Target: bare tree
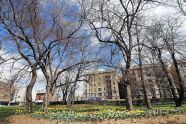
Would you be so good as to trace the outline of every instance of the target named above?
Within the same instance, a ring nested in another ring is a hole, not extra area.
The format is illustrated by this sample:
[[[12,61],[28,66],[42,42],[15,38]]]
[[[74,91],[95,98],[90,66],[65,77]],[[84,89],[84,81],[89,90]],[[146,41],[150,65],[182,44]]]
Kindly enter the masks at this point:
[[[81,28],[82,22],[79,20],[72,21],[72,20],[65,21],[64,17],[64,13],[62,13],[62,8],[64,4],[63,2],[58,2],[48,1],[51,5],[55,5],[46,11],[42,8],[42,4],[37,0],[28,0],[30,1],[16,0],[17,1],[7,0],[9,1],[4,0],[1,7],[1,15],[0,19],[3,27],[8,33],[6,37],[10,37],[9,43],[12,43],[20,55],[30,67],[32,74],[32,78],[30,83],[27,88],[26,96],[27,104],[27,108],[28,112],[32,112],[32,100],[31,96],[32,90],[37,78],[37,74],[36,70],[41,69],[44,74],[47,84],[46,91],[46,101],[48,101],[49,92],[52,88],[52,84],[56,81],[58,76],[64,71],[68,69],[74,67],[71,65],[67,65],[65,69],[61,69],[62,65],[62,62],[66,56],[71,56],[72,53],[62,52],[66,51],[66,47],[71,48],[67,50],[73,49],[70,40],[74,41],[73,43],[77,44],[81,42],[75,42],[77,37],[75,37],[76,32]],[[57,53],[64,58],[57,57],[56,58]],[[50,64],[58,61],[58,65]],[[55,66],[57,71],[51,72],[55,69],[51,69]],[[56,57],[54,61],[53,57]],[[74,53],[76,52],[74,48]],[[70,57],[67,58],[70,59]]]
[[[33,44],[31,40],[31,36],[26,32],[27,29],[33,26],[28,25],[28,24],[32,24],[35,22],[36,25],[36,21],[38,16],[37,1],[28,1],[30,2],[16,1],[9,0],[7,1],[2,1],[2,6],[0,20],[2,24],[4,29],[9,33],[10,38],[16,46],[18,52],[23,59],[27,62],[30,67],[32,71],[32,77],[30,82],[28,86],[27,87],[26,93],[27,109],[28,112],[32,112],[32,89],[36,81],[37,75],[36,71],[37,67],[36,61],[33,61],[33,58],[36,58],[36,52]],[[25,53],[25,50],[30,52]],[[23,6],[18,6],[18,4],[20,4]],[[29,55],[32,54],[33,56]]]
[[[135,26],[136,30],[136,37],[137,45],[138,49],[137,47],[138,57],[138,61],[140,76],[142,84],[144,96],[144,100],[147,106],[147,109],[152,109],[152,105],[151,105],[147,90],[146,82],[144,78],[143,67],[143,63],[142,58],[143,60],[142,55],[142,51],[144,46],[143,45],[141,46],[140,44],[143,44],[144,40],[143,41],[141,34],[142,36],[142,28],[144,27],[138,26],[139,22],[136,22],[136,28]]]
[[[161,101],[162,102],[163,102],[165,97],[171,98],[169,97],[173,95],[171,95],[170,87],[168,83],[168,80],[167,80],[165,72],[162,70],[161,65],[155,54],[153,50],[151,53],[151,58],[147,59],[150,60],[150,64],[152,65],[153,74],[155,78],[156,83],[158,87],[160,97]]]
[[[182,15],[186,16],[186,1],[184,0],[176,0],[176,1],[178,5],[179,10]]]
[[[180,47],[179,47],[182,43],[182,39],[179,37],[183,37],[180,34],[179,30],[181,26],[181,23],[180,23],[178,18],[165,17],[167,18],[164,19],[160,21],[162,22],[159,22],[159,27],[161,35],[160,35],[164,44],[165,48],[169,53],[173,62],[174,68],[175,66],[176,74],[178,81],[177,83],[178,85],[177,89],[179,94],[178,104],[180,104],[177,106],[181,106],[182,102],[184,98],[184,82],[181,75],[180,71],[178,67],[178,64],[176,56],[179,52],[178,47],[180,50]]]
[[[59,80],[58,78],[58,82],[56,82],[55,87],[57,88],[61,88],[63,97],[63,104],[68,104],[66,105],[73,104],[74,102],[75,96],[75,92],[78,87],[77,83],[79,82],[83,82],[87,80],[84,78],[86,71],[94,65],[100,61],[96,60],[90,61],[85,61],[87,56],[85,56],[86,51],[82,51],[82,58],[81,63],[80,63],[73,68],[70,69],[66,71],[61,74]]]
[[[66,99],[67,95],[68,92],[69,94],[69,88],[71,88],[72,84],[73,84],[78,81],[81,76],[82,71],[93,63],[97,62],[99,60],[92,60],[92,58],[89,58],[89,50],[87,49],[87,45],[85,45],[83,41],[84,39],[82,38],[80,39],[75,36],[75,32],[73,36],[71,33],[67,36],[69,37],[65,37],[61,40],[65,40],[62,43],[57,45],[58,46],[53,47],[52,52],[51,50],[49,54],[48,52],[48,56],[45,62],[40,65],[41,69],[43,72],[45,76],[47,84],[46,85],[46,89],[45,98],[43,103],[42,110],[46,112],[48,104],[49,104],[51,96],[53,96],[53,95],[55,91],[55,87],[63,86],[64,90],[63,95],[64,98],[62,99]],[[65,77],[65,81],[62,83],[65,83],[58,86],[58,80],[62,75],[63,73],[71,71],[70,72],[73,70],[77,70],[76,75],[75,73],[72,81],[71,76],[69,77]],[[82,26],[78,24],[78,28],[79,30],[79,26]],[[78,30],[76,30],[77,31],[76,33],[78,33]],[[76,37],[75,39],[72,37]]]
[[[99,1],[97,0],[95,1],[87,0],[87,4],[86,1],[81,3],[81,6],[84,11],[84,17],[90,25],[95,34],[95,35],[100,42],[112,44],[118,46],[120,50],[122,53],[125,66],[122,67],[123,79],[123,85],[125,85],[126,103],[127,103],[126,107],[128,110],[132,110],[133,108],[131,92],[129,77],[129,71],[131,64],[131,55],[133,46],[134,26],[134,22],[137,15],[139,13],[143,10],[144,6],[150,1],[141,0],[135,1],[137,0],[127,0],[107,1],[103,0]]]
[[[27,108],[28,112],[32,112],[32,89],[36,81],[37,77],[37,72],[38,68],[42,67],[42,63],[44,63],[48,56],[47,57],[48,54],[54,46],[58,45],[60,41],[60,36],[53,32],[59,32],[56,20],[59,15],[59,13],[53,10],[47,10],[50,12],[46,13],[47,12],[42,9],[42,4],[37,0],[28,0],[30,1],[16,0],[17,1],[7,0],[9,1],[3,0],[1,6],[1,13],[0,20],[4,29],[5,29],[6,33],[8,33],[6,37],[10,37],[9,42],[5,41],[14,45],[14,47],[23,59],[29,66],[31,70],[32,75],[31,80],[28,86],[27,87],[26,94]]]
[[[176,85],[172,78],[170,73],[163,59],[163,52],[161,51],[169,51],[171,55],[171,59],[173,60],[174,65],[175,65],[174,61],[176,61],[176,60],[173,55],[175,55],[175,50],[172,46],[173,45],[177,45],[171,41],[174,39],[170,34],[167,34],[171,32],[174,33],[176,33],[171,31],[175,30],[173,29],[178,27],[176,26],[170,25],[169,22],[163,21],[158,21],[150,27],[147,28],[147,37],[149,44],[150,42],[151,50],[153,50],[154,51],[160,63],[162,68],[166,75],[167,79],[168,80],[171,91],[176,105],[176,107],[180,107],[182,102],[183,94],[183,82],[179,82],[180,91],[179,89],[177,93],[177,90]],[[172,28],[168,27],[163,29],[163,28],[167,23],[169,26],[173,26]],[[171,43],[169,44],[165,43],[167,42]],[[171,47],[171,51],[170,52],[170,47]],[[170,38],[171,36],[171,40]],[[163,24],[164,23],[166,24]],[[178,93],[180,94],[177,94]]]

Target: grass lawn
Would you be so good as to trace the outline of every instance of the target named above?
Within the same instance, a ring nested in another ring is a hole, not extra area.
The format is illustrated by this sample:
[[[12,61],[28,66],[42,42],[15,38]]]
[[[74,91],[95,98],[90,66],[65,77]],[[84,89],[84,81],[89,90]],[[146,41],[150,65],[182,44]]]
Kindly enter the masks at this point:
[[[183,105],[183,107],[178,109],[175,108],[174,105],[155,105],[153,106],[153,110],[146,110],[144,106],[136,106],[134,111],[126,111],[125,106],[97,105],[83,104],[79,104],[81,105],[74,105],[70,107],[69,107],[63,105],[49,106],[48,108],[48,112],[47,114],[40,112],[40,106],[34,106],[34,113],[27,115],[24,107],[13,106],[9,107],[0,107],[0,122],[4,124],[9,121],[7,121],[7,117],[14,115],[20,115],[31,116],[36,119],[43,119],[52,120],[56,122],[86,122],[84,123],[91,122],[99,122],[111,120],[117,121],[121,120],[132,119],[137,119],[150,118],[152,117],[157,118],[157,116],[161,117],[171,115],[177,115],[186,114],[186,105]]]
[[[9,120],[6,120],[7,118],[8,117],[15,114],[16,112],[16,110],[20,109],[20,110],[24,108],[22,107],[18,107],[12,106],[14,107],[10,106],[12,107],[8,106],[1,106],[0,109],[0,123],[4,124],[9,122],[6,122]]]

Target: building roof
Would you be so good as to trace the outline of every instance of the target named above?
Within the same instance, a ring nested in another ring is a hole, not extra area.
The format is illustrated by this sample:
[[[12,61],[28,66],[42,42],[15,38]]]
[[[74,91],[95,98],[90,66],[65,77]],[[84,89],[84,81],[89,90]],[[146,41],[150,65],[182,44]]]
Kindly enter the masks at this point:
[[[150,68],[154,65],[152,64],[144,64],[143,63],[142,68]],[[132,66],[130,69],[132,70],[139,69],[139,65],[134,65],[136,66]],[[157,64],[154,64],[155,67],[156,65],[156,67],[161,65]]]
[[[117,72],[114,70],[110,70],[108,71],[96,71],[90,72],[84,75],[89,75],[100,74],[113,73]]]

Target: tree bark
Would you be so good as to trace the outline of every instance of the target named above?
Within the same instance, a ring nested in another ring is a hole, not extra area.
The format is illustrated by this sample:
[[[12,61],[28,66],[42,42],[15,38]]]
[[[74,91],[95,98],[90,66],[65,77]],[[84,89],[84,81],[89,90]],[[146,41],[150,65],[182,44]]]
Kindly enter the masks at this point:
[[[138,57],[139,61],[140,72],[140,76],[142,84],[144,96],[144,102],[146,103],[147,107],[147,109],[152,109],[152,107],[149,97],[148,97],[146,84],[144,80],[144,78],[142,66],[141,52],[140,48],[138,48],[138,55],[139,53]]]
[[[182,103],[184,99],[184,85],[183,87],[184,83],[181,76],[178,66],[177,60],[176,60],[174,52],[173,54],[172,52],[171,57],[173,61],[174,66],[176,71],[176,75],[178,80],[179,89],[178,87],[179,98],[177,102],[178,106],[177,104],[177,107],[181,107]]]
[[[127,55],[126,68],[124,75],[123,74],[124,78],[123,76],[124,82],[123,81],[124,85],[124,88],[126,96],[126,109],[129,110],[133,110],[134,108],[132,100],[131,88],[130,84],[129,75],[130,65],[131,59],[130,54],[128,57]]]
[[[45,66],[41,64],[40,63],[40,67],[45,77],[46,81],[46,87],[45,96],[42,104],[42,108],[41,108],[43,112],[47,113],[45,112],[47,112],[47,108],[49,103],[51,92],[50,93],[51,86],[51,82],[52,84],[51,78],[48,74]]]
[[[32,77],[30,82],[28,86],[27,85],[26,94],[26,108],[28,113],[32,113],[33,112],[33,108],[32,105],[33,107],[32,100],[32,91],[33,87],[35,84],[37,78],[36,67],[32,67]]]
[[[152,109],[152,106],[150,100],[148,96],[146,83],[144,79],[144,75],[142,67],[143,63],[142,62],[142,53],[141,55],[142,47],[141,49],[139,44],[140,42],[140,30],[138,30],[138,25],[135,26],[136,30],[137,38],[138,50],[138,54],[139,68],[141,81],[143,90],[144,98],[144,102],[146,103],[147,109]]]
[[[106,87],[107,95],[107,99],[112,99],[112,90],[111,79],[110,75],[107,75],[106,78],[106,85],[107,89]]]
[[[63,105],[67,105],[67,95],[63,93]]]
[[[50,102],[50,100],[52,96],[51,88],[50,84],[47,84],[46,86],[46,90],[44,100],[42,106],[42,111],[46,113],[47,112],[47,108]]]
[[[158,87],[160,95],[160,99],[162,103],[164,100],[164,98],[161,86],[159,81],[156,79],[156,80],[158,83]]]
[[[177,94],[176,86],[172,79],[171,80],[171,76],[170,76],[166,66],[162,59],[161,55],[161,51],[162,50],[158,49],[158,58],[160,62],[162,68],[165,73],[170,87],[173,97],[176,107],[179,107],[180,106],[178,101],[179,97]]]

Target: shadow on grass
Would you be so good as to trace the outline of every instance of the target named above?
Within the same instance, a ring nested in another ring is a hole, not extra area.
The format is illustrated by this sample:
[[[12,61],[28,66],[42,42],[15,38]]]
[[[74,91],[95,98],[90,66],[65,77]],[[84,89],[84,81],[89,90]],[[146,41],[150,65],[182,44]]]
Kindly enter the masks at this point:
[[[8,118],[9,116],[10,118],[10,116],[15,114],[13,110],[8,108],[7,110],[7,107],[0,107],[0,124],[10,124],[10,122]]]

